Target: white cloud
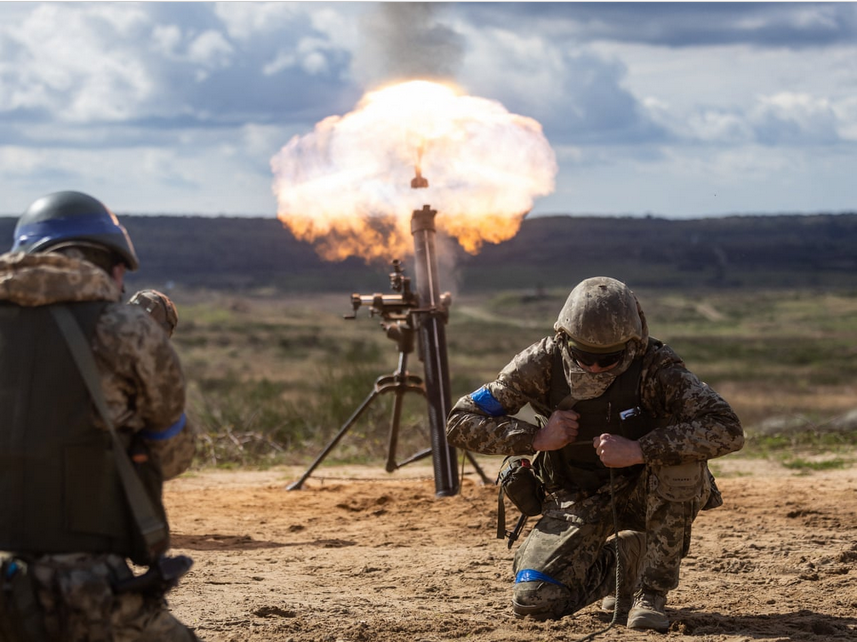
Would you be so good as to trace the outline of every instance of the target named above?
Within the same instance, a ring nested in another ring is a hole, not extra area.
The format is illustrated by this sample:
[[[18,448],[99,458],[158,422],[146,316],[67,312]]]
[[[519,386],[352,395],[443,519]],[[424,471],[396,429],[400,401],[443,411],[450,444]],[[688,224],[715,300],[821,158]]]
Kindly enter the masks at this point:
[[[756,130],[756,135],[762,142],[795,144],[802,141],[813,144],[834,142],[837,138],[836,127],[836,116],[828,99],[807,94],[784,91],[773,95],[760,97],[757,104],[748,115]]]
[[[684,119],[676,119],[674,114],[663,112],[657,115],[658,122],[686,140],[725,144],[741,144],[753,141],[753,131],[742,114],[718,109],[704,109],[690,114]]]
[[[16,31],[6,33],[17,46],[3,73],[10,90],[2,106],[6,109],[49,109],[60,120],[79,122],[94,120],[119,120],[134,115],[135,106],[150,95],[154,85],[133,43],[116,36],[142,26],[146,17],[133,7],[66,4],[62,5],[38,5],[24,20]]]
[[[298,59],[294,53],[285,51],[278,51],[274,59],[264,65],[262,69],[264,75],[269,76],[274,75],[286,69],[296,66]]]
[[[538,36],[518,34],[507,30],[479,28],[475,25],[462,24],[455,26],[468,42],[459,79],[469,93],[496,98],[511,109],[542,119],[546,111],[566,100],[560,100],[564,92],[560,79],[565,76],[566,64],[562,51],[554,44]]]
[[[857,96],[853,96],[837,101],[831,106],[837,118],[837,129],[841,138],[853,142],[857,142]]]
[[[156,25],[153,29],[151,34],[152,46],[153,51],[166,57],[174,59],[178,57],[177,51],[182,41],[182,33],[180,28],[176,25]]]
[[[345,113],[359,100],[361,90],[398,74],[430,71],[454,77],[468,94],[499,100],[509,110],[541,121],[562,165],[556,196],[540,200],[557,212],[584,206],[590,211],[688,213],[785,209],[781,204],[853,209],[857,191],[845,168],[853,167],[857,137],[857,9],[853,3],[694,4],[534,3],[451,3],[233,2],[217,3],[29,2],[0,4],[0,190],[5,196],[26,193],[25,207],[36,185],[53,189],[66,180],[108,190],[120,200],[136,198],[150,210],[206,211],[266,210],[271,202],[269,159],[273,151],[326,116]],[[249,192],[241,197],[225,185],[231,176]]]
[[[188,48],[188,59],[192,62],[210,69],[227,66],[231,60],[234,49],[221,33],[209,29],[192,40]]]
[[[230,37],[244,41],[249,41],[260,34],[278,31],[305,13],[303,3],[285,2],[219,2],[214,5],[214,13],[224,24]]]

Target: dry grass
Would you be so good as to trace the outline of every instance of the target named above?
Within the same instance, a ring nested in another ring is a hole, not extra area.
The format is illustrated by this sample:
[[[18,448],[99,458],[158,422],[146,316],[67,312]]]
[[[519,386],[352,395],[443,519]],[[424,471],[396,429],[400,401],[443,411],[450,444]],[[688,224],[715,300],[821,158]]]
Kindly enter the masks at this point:
[[[200,463],[298,463],[311,460],[371,390],[376,377],[393,372],[398,360],[397,344],[387,338],[377,319],[361,308],[357,320],[343,320],[343,315],[351,312],[350,295],[280,295],[272,291],[243,296],[203,291],[172,292],[181,314],[175,341],[189,381],[190,413],[206,436],[207,449]],[[653,334],[671,345],[695,372],[729,400],[751,434],[774,418],[791,427],[818,428],[857,406],[857,293],[843,292],[638,292]],[[537,297],[529,293],[505,292],[490,296],[463,296],[453,301],[447,332],[453,400],[493,378],[516,352],[549,332],[567,293],[549,292]],[[384,457],[389,423],[389,397],[381,397],[331,455],[331,460],[362,461]],[[424,402],[417,396],[409,401],[402,422],[400,453],[421,449],[427,442]],[[409,370],[422,376],[422,365],[412,353]]]

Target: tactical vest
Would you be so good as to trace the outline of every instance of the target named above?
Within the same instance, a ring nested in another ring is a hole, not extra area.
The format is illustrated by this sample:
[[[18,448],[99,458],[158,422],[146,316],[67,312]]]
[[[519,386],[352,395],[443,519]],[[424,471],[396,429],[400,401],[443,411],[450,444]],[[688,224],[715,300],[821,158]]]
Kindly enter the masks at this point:
[[[27,308],[4,302],[0,304],[0,417],[4,418],[0,433],[0,550],[37,554],[76,552],[113,553],[139,560],[146,558],[141,538],[130,511],[114,461],[109,432],[93,427],[93,404],[64,339],[47,307]],[[67,304],[91,343],[104,301]],[[160,473],[152,463],[141,476],[156,510],[163,516]]]
[[[572,408],[579,413],[579,431],[574,445],[568,445],[558,451],[545,451],[539,458],[539,475],[544,480],[547,493],[561,490],[593,492],[610,481],[610,471],[601,461],[591,443],[599,435],[605,433],[616,434],[635,440],[649,432],[655,427],[654,419],[640,404],[640,382],[643,360],[642,355],[634,360],[626,371],[619,375],[599,398],[577,401]],[[563,369],[561,352],[557,350],[554,354],[549,401],[551,411],[557,409],[570,393]],[[629,477],[638,475],[642,469],[642,465],[612,470],[616,476]],[[660,343],[651,338],[648,345]]]

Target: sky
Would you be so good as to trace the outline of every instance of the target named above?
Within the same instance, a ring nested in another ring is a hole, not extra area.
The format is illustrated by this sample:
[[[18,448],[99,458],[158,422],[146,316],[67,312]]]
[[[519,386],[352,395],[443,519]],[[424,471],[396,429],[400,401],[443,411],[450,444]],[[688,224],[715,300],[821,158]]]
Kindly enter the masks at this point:
[[[420,79],[454,82],[465,94],[500,102],[508,111],[538,121],[559,165],[553,192],[536,199],[530,214],[619,215],[689,218],[735,214],[854,212],[857,204],[857,3],[610,3],[142,2],[0,2],[0,214],[17,215],[42,194],[71,188],[92,194],[118,213],[276,216],[271,160],[295,137],[307,136],[322,119],[352,112],[366,92],[396,81]]]

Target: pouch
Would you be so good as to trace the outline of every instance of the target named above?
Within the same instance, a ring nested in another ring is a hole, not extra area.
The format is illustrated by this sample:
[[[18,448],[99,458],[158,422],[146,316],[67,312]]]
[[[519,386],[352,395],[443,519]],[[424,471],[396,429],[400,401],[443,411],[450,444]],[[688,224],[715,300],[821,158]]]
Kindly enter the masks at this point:
[[[500,502],[504,493],[510,500],[524,515],[533,516],[541,514],[543,501],[545,496],[544,486],[542,482],[536,475],[528,456],[509,456],[504,461],[498,476],[498,484],[500,488]]]

